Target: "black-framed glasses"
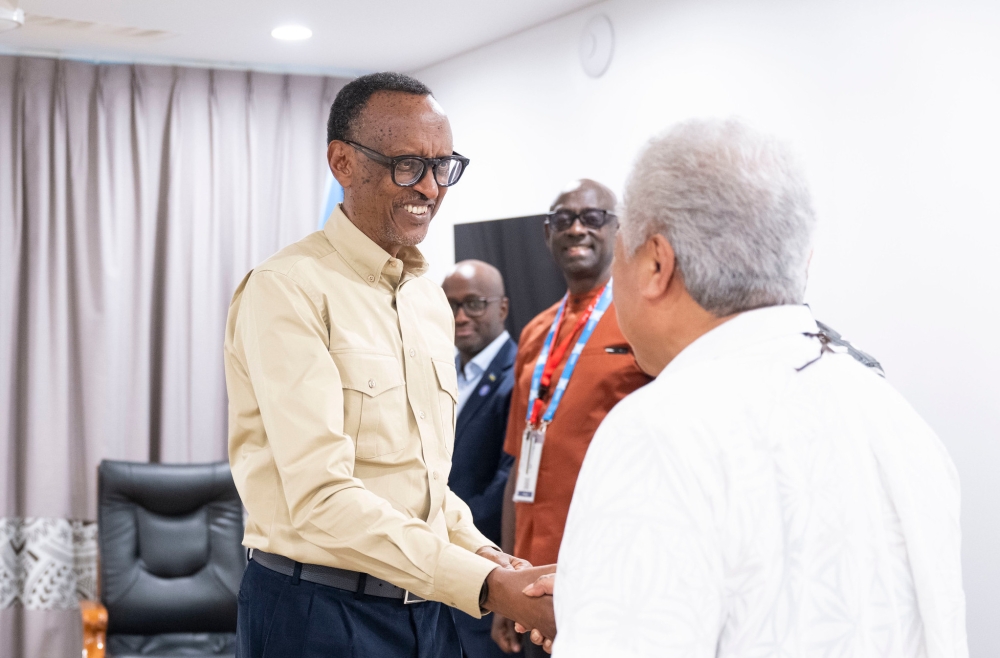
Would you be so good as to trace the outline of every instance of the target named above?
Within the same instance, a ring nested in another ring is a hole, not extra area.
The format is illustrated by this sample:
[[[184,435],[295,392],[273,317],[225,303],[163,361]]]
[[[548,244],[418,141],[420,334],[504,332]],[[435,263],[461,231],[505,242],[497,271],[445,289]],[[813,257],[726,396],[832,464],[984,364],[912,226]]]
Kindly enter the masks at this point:
[[[565,209],[547,213],[545,223],[557,232],[568,230],[578,218],[584,227],[599,230],[608,223],[616,219],[616,215],[604,209],[592,208],[587,208],[578,213]]]
[[[442,187],[448,187],[458,182],[469,163],[469,159],[455,152],[450,156],[439,158],[426,158],[414,155],[405,155],[393,157],[387,156],[370,148],[349,140],[343,140],[348,144],[365,155],[370,159],[389,168],[394,184],[403,187],[410,187],[416,185],[423,177],[428,168],[432,171],[436,183]]]
[[[459,309],[464,309],[467,316],[471,318],[482,316],[485,312],[489,304],[504,299],[503,297],[494,297],[490,298],[484,297],[468,297],[461,301],[458,301],[450,299],[448,300],[454,315],[457,315]]]

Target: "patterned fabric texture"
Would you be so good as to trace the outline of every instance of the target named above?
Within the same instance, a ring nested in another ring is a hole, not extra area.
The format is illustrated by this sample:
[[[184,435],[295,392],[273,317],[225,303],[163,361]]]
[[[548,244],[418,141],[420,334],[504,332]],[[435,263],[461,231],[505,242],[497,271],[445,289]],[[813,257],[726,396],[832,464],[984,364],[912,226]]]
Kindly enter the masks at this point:
[[[97,526],[96,522],[50,518],[0,518],[0,608],[20,606],[35,610],[73,609],[77,607],[79,599],[96,599],[97,556]]]
[[[784,305],[745,312],[700,337],[677,356],[652,383],[621,401],[604,420],[590,445],[575,490],[558,559],[559,570],[554,601],[558,630],[552,656],[641,658],[968,658],[959,525],[959,482],[953,463],[938,438],[886,380],[820,338],[808,308]]]

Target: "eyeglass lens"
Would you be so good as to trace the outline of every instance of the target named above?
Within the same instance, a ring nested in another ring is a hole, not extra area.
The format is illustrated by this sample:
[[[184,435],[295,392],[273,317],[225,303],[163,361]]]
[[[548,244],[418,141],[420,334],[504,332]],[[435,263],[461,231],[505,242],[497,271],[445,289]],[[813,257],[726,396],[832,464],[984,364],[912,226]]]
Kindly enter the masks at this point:
[[[578,217],[584,227],[595,229],[599,229],[615,216],[602,209],[594,209],[592,208],[584,210],[578,214],[568,210],[556,211],[550,215],[550,222],[553,228],[558,231],[563,231],[569,229]]]
[[[417,158],[405,158],[396,162],[393,172],[395,181],[397,185],[405,186],[414,185],[423,177],[425,170],[425,162]],[[433,166],[433,174],[438,185],[445,187],[452,185],[457,182],[463,172],[463,165],[461,161],[455,158],[442,158]]]
[[[453,313],[457,315],[459,309],[463,308],[467,316],[472,317],[476,317],[484,313],[488,304],[489,300],[484,298],[468,298],[460,302],[449,300],[450,305]]]

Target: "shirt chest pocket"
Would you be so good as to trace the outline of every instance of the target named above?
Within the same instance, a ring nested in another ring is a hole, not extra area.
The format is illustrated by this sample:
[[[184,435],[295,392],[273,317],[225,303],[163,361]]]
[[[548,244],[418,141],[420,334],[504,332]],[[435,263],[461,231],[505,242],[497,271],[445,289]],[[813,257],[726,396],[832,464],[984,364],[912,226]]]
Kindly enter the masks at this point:
[[[397,358],[392,356],[366,353],[332,353],[332,357],[341,375],[344,400],[344,432],[354,439],[357,459],[373,459],[398,452],[406,447],[408,422],[408,406],[402,368]]]
[[[452,456],[454,441],[454,432],[456,424],[456,406],[458,394],[457,373],[454,361],[450,360],[446,361],[436,358],[432,360],[436,374],[439,387],[438,400],[440,409],[441,425],[444,432],[443,440],[447,456]]]

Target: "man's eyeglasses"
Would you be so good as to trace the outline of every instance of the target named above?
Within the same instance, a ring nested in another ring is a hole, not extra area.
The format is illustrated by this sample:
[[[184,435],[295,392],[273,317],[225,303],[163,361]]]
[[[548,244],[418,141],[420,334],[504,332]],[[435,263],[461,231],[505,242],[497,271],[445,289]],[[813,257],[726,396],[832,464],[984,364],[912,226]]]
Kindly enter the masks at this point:
[[[491,298],[483,297],[468,297],[459,302],[451,299],[448,300],[454,315],[457,315],[459,309],[464,309],[466,316],[473,318],[482,316],[490,303],[502,300],[504,297],[495,297]]]
[[[560,210],[548,213],[544,223],[557,232],[568,230],[578,218],[583,227],[598,230],[618,217],[605,209],[587,208],[578,213],[567,210]]]
[[[403,187],[415,186],[423,178],[426,171],[430,168],[437,184],[442,187],[448,187],[458,182],[470,160],[455,152],[450,156],[439,158],[428,158],[412,155],[406,155],[394,157],[387,156],[355,142],[344,140],[348,144],[365,155],[370,159],[389,168],[394,184]]]

